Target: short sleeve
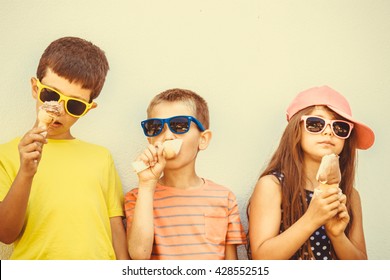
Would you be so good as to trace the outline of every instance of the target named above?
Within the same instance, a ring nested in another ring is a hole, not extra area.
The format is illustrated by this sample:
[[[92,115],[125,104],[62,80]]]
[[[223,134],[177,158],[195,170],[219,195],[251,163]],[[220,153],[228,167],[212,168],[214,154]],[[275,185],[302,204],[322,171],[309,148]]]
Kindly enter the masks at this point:
[[[126,222],[127,228],[130,228],[133,218],[134,212],[135,207],[137,199],[138,189],[132,189],[134,190],[130,190],[125,196],[125,210]]]
[[[112,158],[110,154],[109,156],[109,160],[108,165],[109,165],[108,172],[107,181],[108,179],[107,185],[108,183],[108,213],[109,217],[122,216],[124,216],[123,211],[123,190],[120,178],[116,169]]]
[[[8,143],[0,145],[0,202],[4,199],[8,192],[15,178],[19,168],[20,163],[19,160],[19,155],[17,147],[19,141],[18,137],[12,141]]]
[[[246,244],[246,235],[243,227],[241,221],[238,206],[235,195],[231,192],[229,192],[228,199],[228,229],[226,239],[226,244]]]

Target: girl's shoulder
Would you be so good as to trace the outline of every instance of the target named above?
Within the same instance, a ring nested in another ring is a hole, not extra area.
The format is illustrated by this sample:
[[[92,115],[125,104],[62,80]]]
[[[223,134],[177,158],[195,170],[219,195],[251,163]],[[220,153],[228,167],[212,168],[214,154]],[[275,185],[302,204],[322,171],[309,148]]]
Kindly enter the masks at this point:
[[[253,191],[249,202],[249,206],[251,206],[247,209],[251,212],[253,211],[258,213],[272,211],[270,212],[277,213],[276,211],[280,208],[282,201],[282,192],[280,183],[277,178],[273,175],[266,175],[261,177],[257,182]]]
[[[273,174],[269,174],[261,177],[257,182],[255,188],[255,193],[257,193],[263,195],[272,196],[281,194],[281,182],[278,177]]]
[[[284,180],[284,174],[282,172],[278,171],[273,171],[268,175],[273,176],[277,179],[280,184],[282,184]]]

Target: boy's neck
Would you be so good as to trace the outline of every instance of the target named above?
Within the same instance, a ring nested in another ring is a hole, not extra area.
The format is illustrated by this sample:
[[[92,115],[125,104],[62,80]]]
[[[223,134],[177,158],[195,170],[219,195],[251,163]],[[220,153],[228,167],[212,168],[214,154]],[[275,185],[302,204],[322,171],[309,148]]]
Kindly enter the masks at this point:
[[[69,130],[68,131],[58,134],[48,134],[47,137],[48,139],[61,140],[72,140],[76,138],[71,134]]]
[[[164,176],[160,178],[159,183],[162,185],[174,188],[186,190],[192,189],[196,189],[201,187],[204,185],[205,181],[194,173],[192,174],[187,174],[183,173],[179,174],[176,172],[167,172],[169,173],[164,173]]]

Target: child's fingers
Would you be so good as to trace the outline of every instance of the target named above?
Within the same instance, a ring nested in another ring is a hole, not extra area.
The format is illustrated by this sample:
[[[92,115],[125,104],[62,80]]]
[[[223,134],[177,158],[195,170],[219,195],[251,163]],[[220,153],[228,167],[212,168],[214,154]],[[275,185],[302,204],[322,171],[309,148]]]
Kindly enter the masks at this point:
[[[24,135],[19,144],[19,148],[20,147],[26,146],[34,142],[41,143],[42,145],[47,143],[47,141],[45,137],[38,132],[43,131],[40,129],[32,129]]]
[[[31,133],[35,133],[39,134],[45,131],[47,131],[47,128],[45,127],[40,127],[37,126],[33,127],[30,131]]]
[[[143,161],[150,166],[154,166],[160,160],[160,156],[162,153],[162,147],[160,142],[158,142],[154,145],[150,144],[139,157],[138,160],[142,160]]]
[[[324,197],[323,199],[325,203],[325,204],[329,205],[336,206],[340,205],[341,203],[339,200],[339,195],[337,194],[333,194],[329,196],[328,195],[325,199]]]
[[[345,218],[349,218],[349,216],[346,206],[343,204],[341,204],[340,208],[339,206],[338,218],[342,219]]]
[[[326,198],[334,195],[339,193],[340,191],[340,189],[338,188],[333,187],[329,188],[315,188],[314,191],[314,196],[317,197],[322,198]]]
[[[163,156],[164,152],[164,147],[161,142],[157,142],[156,145],[157,152],[157,156],[158,162],[162,164],[163,165],[165,165],[165,157]]]
[[[340,202],[345,205],[347,200],[347,199],[346,195],[341,193],[339,199]]]
[[[338,208],[338,218],[341,219],[349,219],[349,214],[346,206],[345,203],[341,203]]]
[[[347,211],[347,208],[345,204],[341,203],[340,204],[338,207],[338,211],[340,212]]]
[[[153,166],[156,162],[156,152],[155,148],[151,145],[149,145],[143,152],[139,157],[138,160],[140,160],[144,162],[146,164],[150,166]]]
[[[331,211],[335,211],[337,212],[333,214],[337,214],[338,211],[339,213],[339,208],[341,204],[337,199],[335,200],[334,201],[329,203],[328,205],[328,209]]]
[[[349,216],[347,211],[343,211],[339,213],[338,216],[339,219],[343,219],[348,217]]]
[[[163,153],[164,148],[161,142],[156,142],[156,146],[155,147],[157,151],[157,156],[160,157],[164,154]]]
[[[340,191],[340,189],[335,187],[333,187],[326,189],[324,192],[324,197],[331,196],[335,194],[338,194]]]
[[[22,146],[19,147],[19,151],[21,159],[31,159],[31,157],[36,160],[41,155],[43,148],[43,144],[40,142],[33,142],[26,145]]]
[[[18,147],[22,163],[31,161],[38,162],[40,159],[42,153],[43,145],[47,143],[47,142],[46,138],[42,135],[40,133],[45,130],[41,128],[33,128],[25,134],[19,143]]]

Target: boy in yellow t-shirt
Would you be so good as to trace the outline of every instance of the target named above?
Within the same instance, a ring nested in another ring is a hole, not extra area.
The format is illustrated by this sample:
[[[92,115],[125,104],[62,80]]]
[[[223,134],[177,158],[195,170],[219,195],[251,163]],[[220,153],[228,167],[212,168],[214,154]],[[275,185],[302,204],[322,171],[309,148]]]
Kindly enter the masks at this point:
[[[36,122],[35,126],[24,135],[0,146],[0,241],[6,243],[14,243],[14,250],[11,259],[127,259],[126,238],[122,221],[123,211],[123,197],[121,184],[111,156],[107,149],[75,138],[69,129],[90,110],[96,107],[94,100],[101,92],[109,66],[104,52],[88,41],[74,37],[65,37],[54,41],[47,47],[40,60],[37,70],[37,77],[31,79],[32,94],[36,102],[37,113],[43,103],[49,101],[58,101],[62,108],[57,119],[46,128]]]
[[[147,110],[148,119],[141,123],[142,127],[150,145],[139,157],[136,166],[149,167],[138,173],[139,183],[138,188],[132,190],[126,194],[125,201],[129,254],[132,259],[209,259],[217,260],[230,259],[237,259],[237,253],[236,246],[247,242],[241,223],[236,198],[230,190],[211,181],[198,176],[195,170],[195,164],[198,152],[206,149],[211,139],[212,134],[209,128],[209,117],[208,106],[204,99],[192,91],[180,89],[172,89],[161,93],[152,100]],[[182,142],[180,151],[175,155],[168,151],[166,143],[179,138]]]

